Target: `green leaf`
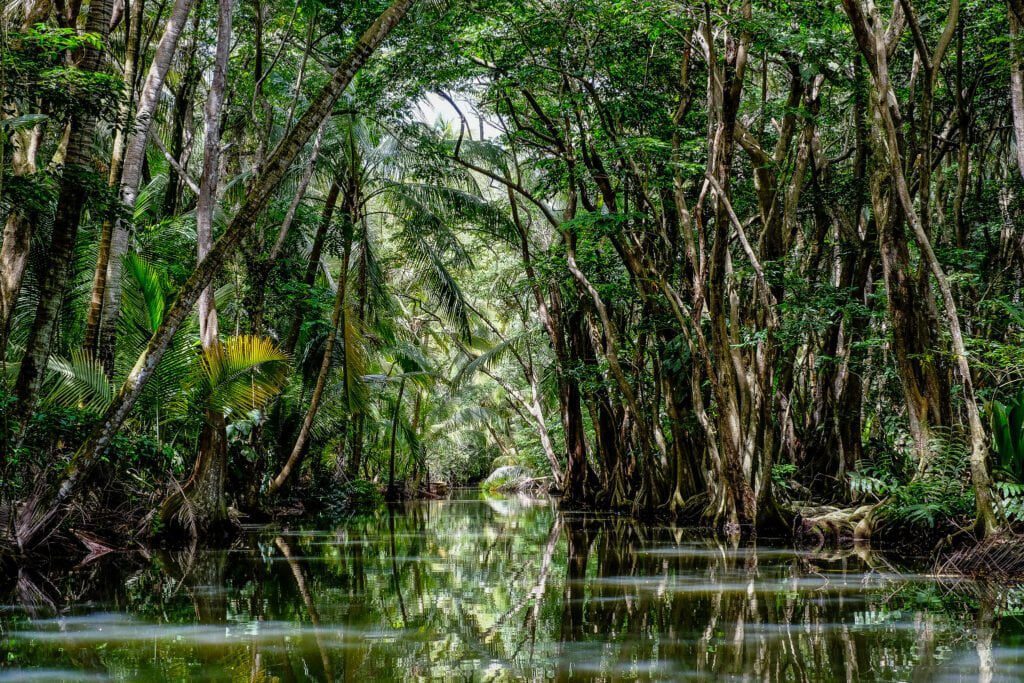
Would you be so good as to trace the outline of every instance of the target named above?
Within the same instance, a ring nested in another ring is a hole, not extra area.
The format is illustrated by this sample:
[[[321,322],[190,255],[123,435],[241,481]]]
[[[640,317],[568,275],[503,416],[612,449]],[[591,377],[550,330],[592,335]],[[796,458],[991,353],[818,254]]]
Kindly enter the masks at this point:
[[[289,357],[269,339],[252,335],[242,335],[229,338],[226,342],[205,350],[201,360],[203,386],[209,410],[244,414],[250,411],[263,409],[286,385],[290,369]]]

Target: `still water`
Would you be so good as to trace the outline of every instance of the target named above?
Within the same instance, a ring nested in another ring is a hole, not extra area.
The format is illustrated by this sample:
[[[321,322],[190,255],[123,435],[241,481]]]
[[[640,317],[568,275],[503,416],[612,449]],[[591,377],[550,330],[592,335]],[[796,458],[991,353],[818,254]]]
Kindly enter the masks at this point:
[[[233,550],[102,558],[58,579],[24,573],[0,603],[0,680],[198,680],[293,681],[484,680],[989,681],[1024,681],[1024,593],[897,570],[882,558],[852,554],[814,555],[774,546],[732,547],[670,527],[639,526],[618,518],[558,513],[547,500],[489,498],[475,492],[459,492],[453,500],[415,503],[334,524],[330,528],[254,529]]]

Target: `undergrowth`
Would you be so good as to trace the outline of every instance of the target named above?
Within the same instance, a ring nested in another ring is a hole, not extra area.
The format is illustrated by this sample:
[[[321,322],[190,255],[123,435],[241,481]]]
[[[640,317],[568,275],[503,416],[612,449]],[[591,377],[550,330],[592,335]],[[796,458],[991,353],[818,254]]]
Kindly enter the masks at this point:
[[[929,459],[919,471],[906,455],[891,452],[883,454],[851,475],[851,488],[854,496],[880,502],[876,512],[876,536],[904,544],[928,543],[931,539],[967,528],[971,525],[975,511],[975,496],[971,485],[969,467],[970,446],[961,435],[950,430],[933,436],[929,446]]]

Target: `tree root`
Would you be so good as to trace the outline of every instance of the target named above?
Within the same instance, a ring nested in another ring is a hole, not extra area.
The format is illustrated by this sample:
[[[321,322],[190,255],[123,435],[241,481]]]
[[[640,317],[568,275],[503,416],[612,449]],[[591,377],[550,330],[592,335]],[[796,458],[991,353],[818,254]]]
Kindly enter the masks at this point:
[[[869,541],[873,527],[872,518],[876,505],[867,505],[854,508],[839,508],[830,506],[808,507],[797,510],[793,523],[793,533],[795,542],[802,547],[817,550],[827,547],[842,547]]]

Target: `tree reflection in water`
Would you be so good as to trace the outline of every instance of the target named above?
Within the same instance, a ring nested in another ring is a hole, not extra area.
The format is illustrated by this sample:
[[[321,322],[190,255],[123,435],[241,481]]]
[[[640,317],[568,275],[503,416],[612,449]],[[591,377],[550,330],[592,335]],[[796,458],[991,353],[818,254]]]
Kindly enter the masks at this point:
[[[921,574],[898,572],[879,558],[866,554],[807,555],[782,547],[729,545],[673,527],[639,525],[622,518],[557,512],[550,501],[477,498],[410,504],[347,520],[326,530],[259,530],[231,550],[104,558],[90,565],[50,576],[25,571],[9,580],[8,606],[0,614],[0,676],[20,677],[29,669],[46,670],[56,679],[92,673],[127,680],[194,677],[258,680],[514,680],[753,679],[764,681],[953,680],[1019,680],[1023,671],[1018,593],[969,583],[947,585]]]

